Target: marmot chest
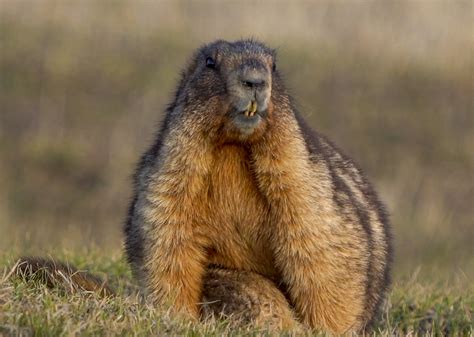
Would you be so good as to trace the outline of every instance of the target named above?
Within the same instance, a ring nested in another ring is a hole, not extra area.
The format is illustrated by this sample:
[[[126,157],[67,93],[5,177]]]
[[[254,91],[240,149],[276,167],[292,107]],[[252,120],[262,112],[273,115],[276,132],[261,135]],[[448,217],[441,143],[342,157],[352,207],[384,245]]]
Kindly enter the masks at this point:
[[[227,146],[216,152],[215,161],[210,175],[206,202],[210,212],[208,221],[213,231],[210,238],[211,244],[209,262],[231,268],[252,270],[269,275],[274,275],[273,255],[270,249],[270,227],[268,223],[268,210],[263,196],[259,191],[251,167],[248,153],[244,148],[237,146]]]

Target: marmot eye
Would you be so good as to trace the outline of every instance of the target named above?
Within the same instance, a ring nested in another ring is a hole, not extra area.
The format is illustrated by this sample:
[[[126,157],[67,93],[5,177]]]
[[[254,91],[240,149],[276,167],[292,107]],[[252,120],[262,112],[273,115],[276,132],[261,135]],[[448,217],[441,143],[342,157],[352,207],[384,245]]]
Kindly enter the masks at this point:
[[[275,61],[272,65],[272,71],[276,71],[276,64]]]
[[[207,57],[206,60],[206,67],[211,68],[215,68],[215,64],[216,66],[214,59],[210,57]]]

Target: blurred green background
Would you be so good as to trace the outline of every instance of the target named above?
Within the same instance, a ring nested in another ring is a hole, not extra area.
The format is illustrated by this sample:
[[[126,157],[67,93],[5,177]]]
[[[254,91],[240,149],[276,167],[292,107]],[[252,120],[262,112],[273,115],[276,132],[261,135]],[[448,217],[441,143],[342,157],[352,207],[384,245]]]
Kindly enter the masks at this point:
[[[96,247],[107,253],[121,251],[121,228],[131,194],[131,174],[140,155],[152,140],[157,125],[190,53],[201,44],[217,39],[259,38],[279,51],[279,67],[301,109],[314,128],[327,135],[357,161],[374,183],[391,214],[396,248],[395,278],[419,272],[427,277],[448,279],[453,275],[474,278],[474,213],[473,50],[474,14],[472,1],[387,1],[247,2],[55,1],[0,1],[0,247],[2,252],[53,254],[56,249],[81,250]]]

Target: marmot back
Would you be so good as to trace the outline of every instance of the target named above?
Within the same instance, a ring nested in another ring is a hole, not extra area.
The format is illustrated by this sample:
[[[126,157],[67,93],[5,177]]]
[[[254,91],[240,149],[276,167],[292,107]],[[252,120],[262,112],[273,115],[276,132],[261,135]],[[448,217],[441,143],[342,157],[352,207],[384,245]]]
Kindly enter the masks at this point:
[[[218,41],[202,47],[195,53],[182,77],[175,95],[153,145],[142,157],[135,175],[135,192],[125,229],[125,247],[133,270],[152,300],[158,305],[171,304],[174,310],[196,317],[208,314],[207,310],[222,311],[229,314],[239,301],[237,296],[220,296],[221,304],[201,309],[200,304],[215,289],[228,278],[242,282],[241,292],[251,292],[280,308],[274,312],[286,321],[297,319],[309,327],[339,333],[364,330],[376,315],[384,299],[389,284],[390,256],[391,250],[388,221],[382,205],[365,177],[353,162],[307,125],[292,103],[276,67],[275,52],[261,43],[250,40],[232,42]],[[238,274],[261,278],[266,281],[250,283]],[[250,304],[257,307],[262,304],[257,300]],[[259,285],[262,289],[249,291]]]

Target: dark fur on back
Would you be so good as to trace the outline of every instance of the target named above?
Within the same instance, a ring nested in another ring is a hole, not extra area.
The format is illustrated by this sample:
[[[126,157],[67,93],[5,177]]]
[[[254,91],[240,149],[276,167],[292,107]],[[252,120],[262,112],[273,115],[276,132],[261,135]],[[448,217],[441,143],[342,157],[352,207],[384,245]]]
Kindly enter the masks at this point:
[[[390,224],[387,211],[374,190],[368,181],[364,173],[355,162],[329,140],[325,137],[313,130],[302,117],[300,112],[295,109],[298,122],[306,143],[309,152],[315,156],[314,160],[318,160],[318,156],[325,158],[332,158],[329,167],[333,181],[333,187],[336,192],[334,195],[334,201],[338,204],[342,211],[346,204],[337,195],[341,193],[346,195],[350,198],[363,229],[369,238],[370,252],[372,252],[374,243],[372,237],[373,235],[367,210],[364,206],[357,202],[352,192],[345,182],[340,179],[336,172],[336,168],[342,170],[349,175],[353,176],[349,169],[355,169],[360,179],[358,185],[368,202],[373,207],[383,226],[383,231],[386,238],[387,248],[387,261],[382,274],[377,274],[372,267],[372,263],[373,257],[371,257],[367,271],[367,277],[369,281],[367,284],[367,295],[376,292],[386,293],[389,289],[391,284],[391,271],[393,256],[392,238]],[[367,321],[366,329],[370,327],[379,316],[386,296],[382,296],[373,303],[367,302],[367,308],[371,313],[371,319]]]

